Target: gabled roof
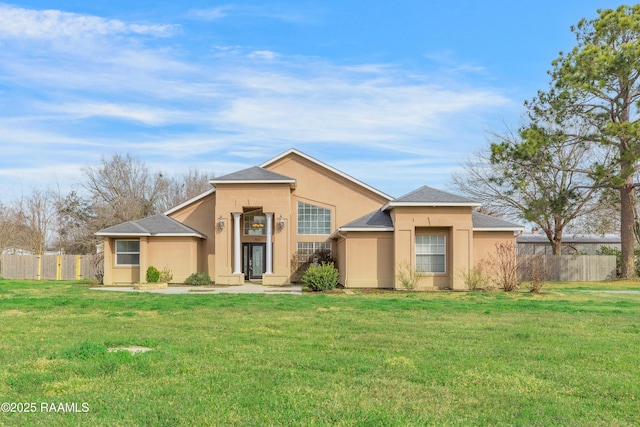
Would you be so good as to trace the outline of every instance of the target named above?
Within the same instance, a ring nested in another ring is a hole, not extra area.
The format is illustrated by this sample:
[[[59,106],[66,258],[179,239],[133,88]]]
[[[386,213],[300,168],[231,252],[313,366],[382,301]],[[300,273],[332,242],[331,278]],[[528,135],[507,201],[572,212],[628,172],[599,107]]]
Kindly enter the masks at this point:
[[[205,235],[167,216],[163,214],[159,214],[136,221],[131,221],[117,225],[98,231],[95,235],[112,237],[125,236],[133,237],[146,236],[188,236],[206,238]]]
[[[394,229],[392,220],[388,212],[379,210],[376,210],[350,222],[338,228],[338,231],[393,231]]]
[[[187,206],[208,196],[214,193],[217,189],[213,188],[184,202],[179,205],[172,208],[165,212],[164,211],[164,215],[169,215]]]
[[[291,154],[295,154],[313,163],[338,175],[388,200],[392,200],[392,197],[373,187],[360,181],[341,171],[318,160],[298,150],[292,148],[269,160],[260,165],[261,168],[265,168],[283,158]]]
[[[482,231],[523,231],[524,227],[520,225],[507,221],[488,215],[477,212],[472,212],[473,230]]]
[[[391,207],[404,206],[428,206],[432,207],[439,206],[466,206],[475,207],[480,206],[480,202],[461,196],[439,190],[425,185],[415,190],[389,202],[383,208],[384,211]]]
[[[286,183],[290,184],[292,188],[295,188],[296,180],[292,178],[270,171],[258,166],[254,166],[240,171],[235,172],[212,179],[210,183],[214,185],[216,184],[247,183]]]

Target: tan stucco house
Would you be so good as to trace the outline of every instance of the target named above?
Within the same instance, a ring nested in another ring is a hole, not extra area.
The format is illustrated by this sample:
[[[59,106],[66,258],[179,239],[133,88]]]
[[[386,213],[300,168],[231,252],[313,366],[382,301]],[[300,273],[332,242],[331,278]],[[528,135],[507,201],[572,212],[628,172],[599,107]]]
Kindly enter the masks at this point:
[[[518,225],[472,211],[479,204],[473,200],[424,186],[399,198],[394,198],[356,179],[293,148],[261,165],[212,179],[212,189],[162,214],[108,228],[96,234],[104,237],[104,285],[143,282],[147,266],[170,267],[177,284],[196,272],[207,272],[217,284],[241,284],[248,280],[259,280],[266,285],[289,284],[293,276],[292,260],[296,257],[312,256],[317,250],[329,250],[337,261],[341,283],[347,287],[366,287],[393,288],[400,287],[398,276],[403,267],[420,272],[420,287],[464,289],[461,274],[487,258],[499,242],[514,242],[514,233],[523,229]]]

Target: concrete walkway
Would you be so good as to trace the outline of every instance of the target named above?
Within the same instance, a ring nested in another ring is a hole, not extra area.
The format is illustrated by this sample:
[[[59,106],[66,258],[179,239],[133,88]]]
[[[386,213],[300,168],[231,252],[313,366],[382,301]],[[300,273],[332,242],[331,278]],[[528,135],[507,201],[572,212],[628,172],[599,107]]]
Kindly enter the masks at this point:
[[[205,286],[182,286],[168,287],[167,289],[149,290],[136,290],[132,287],[125,287],[119,286],[115,287],[107,286],[102,286],[92,287],[91,290],[95,290],[119,292],[144,292],[166,294],[219,294],[223,293],[238,294],[291,294],[298,295],[302,294],[301,285],[281,286],[264,286],[259,284],[249,283],[245,283],[244,285],[223,287]]]

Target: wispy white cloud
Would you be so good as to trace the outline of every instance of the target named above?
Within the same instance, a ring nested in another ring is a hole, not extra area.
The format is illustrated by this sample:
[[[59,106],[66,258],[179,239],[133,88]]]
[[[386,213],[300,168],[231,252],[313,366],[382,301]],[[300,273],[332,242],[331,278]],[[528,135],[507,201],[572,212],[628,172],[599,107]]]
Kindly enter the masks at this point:
[[[123,22],[119,20],[102,18],[89,15],[84,15],[56,10],[34,10],[15,7],[8,5],[0,4],[0,38],[54,39],[84,37],[94,35],[104,36],[118,34],[131,34],[161,36],[170,36],[174,30],[174,25],[149,25]]]
[[[512,103],[499,88],[455,81],[438,74],[410,72],[395,64],[375,63],[338,64],[326,59],[301,55],[289,56],[276,51],[242,46],[215,46],[209,56],[175,49],[171,39],[150,37],[178,36],[171,25],[144,25],[58,11],[34,11],[0,5],[0,73],[5,92],[0,100],[1,185],[30,178],[35,160],[48,162],[39,175],[70,177],[83,166],[98,161],[100,153],[130,152],[153,164],[166,165],[162,170],[208,165],[219,174],[258,163],[291,147],[298,147],[377,187],[381,180],[381,168],[401,168],[404,174],[387,174],[383,190],[397,195],[392,182],[404,186],[403,176],[439,176],[449,170],[456,156],[483,138],[481,124],[487,115]],[[218,15],[236,13],[236,5],[218,7]],[[67,41],[43,48],[38,40],[46,39]],[[12,13],[12,28],[2,10]],[[53,29],[48,36],[36,26]],[[405,161],[418,157],[425,160],[409,164]],[[368,160],[361,153],[377,153]]]
[[[441,139],[445,144],[453,123],[466,120],[474,114],[509,104],[511,100],[492,88],[455,87],[436,84],[423,84],[420,79],[411,79],[392,69],[384,75],[377,75],[368,79],[346,68],[309,62],[301,75],[292,70],[279,72],[249,69],[235,70],[233,78],[237,94],[225,107],[216,112],[215,120],[227,130],[238,130],[289,143],[340,142],[350,145],[378,144],[400,150],[405,146],[414,147],[417,140]],[[295,67],[300,67],[300,58],[296,58]]]
[[[214,8],[196,9],[190,10],[187,16],[196,19],[200,19],[210,21],[215,21],[224,18],[231,18],[235,16],[245,18],[250,17],[276,20],[291,23],[312,23],[321,13],[319,9],[314,9],[313,13],[307,11],[303,11],[300,7],[293,9],[289,6],[285,7],[281,5],[272,3],[266,3],[259,5],[231,4],[220,6]]]
[[[204,9],[196,9],[189,11],[188,16],[190,17],[202,19],[211,21],[220,19],[225,17],[228,15],[228,11],[234,7],[230,5],[229,5],[212,8]]]
[[[184,123],[202,120],[202,117],[195,117],[187,111],[154,107],[149,105],[95,102],[78,102],[72,103],[39,105],[41,110],[46,111],[60,115],[64,115],[66,119],[77,120],[93,117],[101,117],[112,118],[136,122],[150,126],[160,126],[175,123]]]
[[[261,50],[257,51],[254,51],[249,54],[248,57],[254,59],[272,60],[276,58],[278,56],[275,52],[266,50]]]
[[[483,66],[477,64],[461,62],[456,57],[455,53],[450,50],[442,50],[426,53],[424,57],[432,61],[442,69],[450,73],[460,73],[483,74],[487,74],[487,69]]]

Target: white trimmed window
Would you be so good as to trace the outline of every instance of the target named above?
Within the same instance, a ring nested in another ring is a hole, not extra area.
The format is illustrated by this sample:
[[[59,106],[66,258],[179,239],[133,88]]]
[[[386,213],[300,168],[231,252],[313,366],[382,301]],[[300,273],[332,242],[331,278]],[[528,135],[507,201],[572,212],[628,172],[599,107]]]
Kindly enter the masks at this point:
[[[297,253],[299,262],[304,263],[310,260],[310,259],[316,252],[325,250],[331,252],[331,243],[327,242],[297,242]]]
[[[297,229],[299,235],[327,235],[331,234],[331,210],[317,206],[301,202],[298,202]]]
[[[418,272],[433,273],[446,273],[446,235],[431,235],[429,236],[416,236],[416,269]]]
[[[115,260],[117,266],[139,266],[140,256],[140,240],[116,240],[115,245]]]

